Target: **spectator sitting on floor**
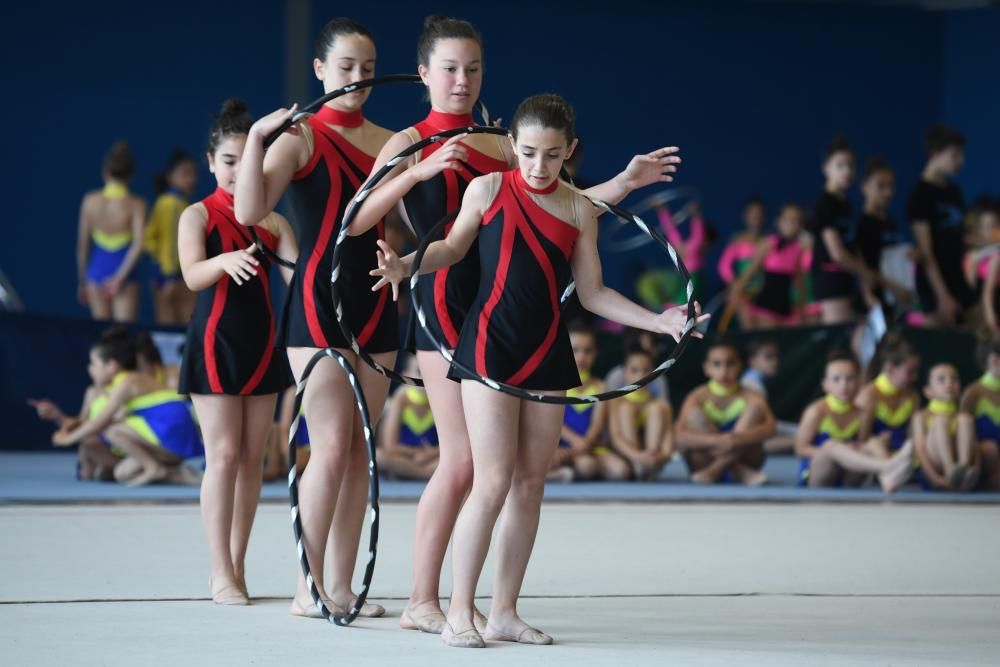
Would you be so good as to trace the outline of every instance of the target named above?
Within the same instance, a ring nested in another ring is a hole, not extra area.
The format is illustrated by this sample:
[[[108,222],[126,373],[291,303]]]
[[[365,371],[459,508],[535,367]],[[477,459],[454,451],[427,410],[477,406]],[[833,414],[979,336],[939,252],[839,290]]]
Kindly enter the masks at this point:
[[[684,455],[693,481],[700,483],[714,483],[722,481],[734,481],[749,485],[763,485],[767,479],[761,471],[765,458],[763,442],[775,432],[774,418],[764,398],[759,392],[741,387],[739,381],[742,364],[738,350],[732,342],[719,338],[709,344],[703,370],[710,381],[691,391],[685,399],[677,422],[676,435],[679,448]]]
[[[665,401],[655,397],[645,386],[635,391],[611,402],[610,411],[610,439],[613,450],[629,463],[636,480],[656,480],[674,452],[672,407]],[[634,383],[653,371],[653,361],[648,351],[640,347],[634,347],[626,353],[624,368],[624,379],[627,384]]]
[[[967,388],[961,398],[960,410],[972,415],[975,421],[975,433],[982,457],[981,487],[990,490],[1000,490],[1000,337],[994,337],[980,344],[979,357],[985,371],[983,376]]]
[[[622,338],[625,351],[638,347],[645,349],[654,360],[658,357],[656,338],[652,333],[632,328],[626,328]],[[662,375],[646,387],[653,397],[669,402],[669,389],[665,375]],[[624,363],[611,369],[605,376],[605,385],[610,389],[616,389],[625,385],[624,372]]]
[[[421,387],[401,385],[389,398],[385,412],[381,420],[378,437],[377,462],[380,471],[384,476],[401,479],[428,480],[433,473],[439,461],[438,436],[426,391]],[[420,376],[414,355],[407,360],[404,374],[413,377]]]
[[[622,480],[630,477],[630,465],[610,448],[606,440],[609,406],[607,402],[565,405],[560,445],[554,456],[548,478],[558,481],[601,479],[612,480]],[[590,375],[597,354],[597,342],[593,330],[583,321],[573,321],[568,326],[573,353],[582,382],[581,386],[567,391],[568,396],[594,395],[605,390],[605,385],[600,379]]]
[[[892,458],[884,458],[879,438],[861,441],[863,411],[853,403],[858,390],[860,369],[856,358],[847,351],[834,351],[828,358],[822,383],[826,395],[811,404],[803,413],[796,439],[796,451],[800,458],[799,485],[813,487],[860,486],[873,474],[877,474],[882,488],[887,492],[892,492],[906,482],[911,471],[913,445],[907,442]]]
[[[754,338],[747,344],[746,355],[748,366],[740,378],[741,387],[759,392],[768,401],[767,381],[778,373],[780,362],[780,348],[772,338]],[[797,426],[795,422],[776,421],[776,434],[764,440],[765,453],[791,453],[794,449],[794,439]]]
[[[102,433],[111,444],[124,452],[126,457],[114,467],[115,479],[129,486],[137,486],[159,481],[170,481],[180,483],[199,483],[201,475],[182,465],[184,459],[204,455],[204,450],[200,433],[189,402],[171,390],[163,389],[153,378],[137,371],[136,351],[133,340],[98,340],[91,350],[89,371],[96,385],[108,385],[107,403],[101,411],[69,429],[59,431],[52,437],[55,446],[68,446]]]

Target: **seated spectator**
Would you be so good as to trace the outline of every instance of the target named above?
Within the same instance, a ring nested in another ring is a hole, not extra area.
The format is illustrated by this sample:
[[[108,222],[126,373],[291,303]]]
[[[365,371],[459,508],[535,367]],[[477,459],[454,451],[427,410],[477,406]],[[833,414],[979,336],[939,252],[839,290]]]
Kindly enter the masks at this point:
[[[616,480],[627,479],[630,475],[630,468],[626,461],[609,448],[606,439],[609,406],[608,402],[600,402],[565,406],[560,445],[553,458],[549,478],[560,481],[601,479]],[[582,385],[567,392],[569,396],[593,395],[605,391],[605,385],[600,379],[590,376],[597,351],[596,338],[593,332],[585,323],[577,321],[569,324],[570,339]]]
[[[401,386],[391,395],[380,423],[377,453],[377,463],[380,471],[384,476],[401,479],[428,480],[438,464],[438,437],[426,392],[422,387]],[[415,356],[410,356],[403,374],[416,377],[418,373]]]
[[[920,405],[919,395],[913,387],[919,366],[919,358],[913,346],[898,333],[889,333],[882,340],[876,353],[875,363],[879,364],[880,372],[875,380],[865,385],[859,393],[855,403],[862,411],[862,425],[859,435],[860,441],[868,441],[870,435],[874,437],[880,453],[885,459],[900,450],[910,437],[912,416]]]
[[[114,479],[129,486],[137,486],[160,481],[184,483],[200,483],[200,475],[191,469],[181,465],[185,459],[204,455],[203,442],[189,402],[171,390],[163,389],[155,379],[138,371],[134,341],[115,339],[97,342],[91,349],[89,370],[97,385],[109,385],[107,403],[100,412],[69,429],[57,432],[52,438],[55,446],[68,446],[102,433],[111,444],[124,452],[126,457],[114,467]]]
[[[952,364],[942,363],[931,367],[924,393],[930,404],[916,415],[913,425],[913,438],[919,465],[917,479],[926,490],[959,491],[972,491],[977,487],[982,469],[982,453],[980,445],[976,438],[975,427],[972,415],[958,410],[957,401],[962,390],[957,370]]]
[[[625,351],[638,347],[646,350],[654,360],[658,357],[656,338],[652,333],[628,327],[624,332],[622,339]],[[606,375],[604,381],[607,388],[612,389],[620,388],[626,384],[624,376],[624,364],[620,364],[611,369]],[[653,397],[669,402],[669,388],[665,376],[661,376],[647,386],[650,393]]]
[[[645,386],[610,403],[610,437],[612,449],[629,463],[636,480],[655,480],[674,453],[672,408],[666,401],[654,397]],[[624,368],[624,379],[627,384],[635,383],[653,370],[653,360],[649,353],[640,346],[627,351]]]
[[[742,387],[756,391],[762,395],[766,402],[768,398],[766,381],[777,374],[780,363],[780,352],[778,344],[772,339],[752,339],[747,346],[746,357],[748,366],[741,376],[740,383]],[[798,425],[794,422],[776,421],[776,430],[774,435],[766,439],[764,445],[765,453],[791,453],[794,449],[794,437]]]
[[[883,489],[887,492],[893,492],[906,482],[911,471],[913,445],[907,442],[893,457],[885,458],[877,439],[861,442],[863,411],[853,403],[858,390],[860,369],[856,358],[848,352],[836,351],[827,360],[822,386],[826,396],[812,403],[803,414],[796,439],[796,451],[800,458],[799,485],[813,487],[862,486],[871,474],[876,474]]]
[[[105,377],[95,371],[93,366],[89,365],[87,369],[93,383],[84,393],[82,406],[78,415],[74,417],[65,414],[58,405],[47,399],[29,399],[28,404],[36,410],[40,418],[57,424],[60,432],[68,433],[85,421],[93,418],[102,412],[107,403],[110,386]],[[99,433],[80,440],[78,451],[77,478],[83,480],[114,481],[113,470],[125,454],[115,448]],[[124,328],[112,327],[103,333],[99,341],[118,340],[127,340],[128,334]]]
[[[676,435],[679,448],[684,455],[693,481],[699,483],[714,483],[724,481],[733,481],[749,485],[763,485],[767,479],[761,471],[765,459],[763,442],[775,432],[774,418],[763,396],[754,390],[741,387],[739,382],[742,366],[739,352],[733,343],[720,338],[709,344],[703,370],[709,382],[694,389],[685,399],[677,422]]]
[[[986,372],[980,379],[968,387],[962,396],[960,406],[962,412],[971,414],[975,421],[975,436],[978,442],[982,458],[982,468],[981,487],[991,490],[1000,490],[1000,338],[994,337],[980,345],[979,356]]]

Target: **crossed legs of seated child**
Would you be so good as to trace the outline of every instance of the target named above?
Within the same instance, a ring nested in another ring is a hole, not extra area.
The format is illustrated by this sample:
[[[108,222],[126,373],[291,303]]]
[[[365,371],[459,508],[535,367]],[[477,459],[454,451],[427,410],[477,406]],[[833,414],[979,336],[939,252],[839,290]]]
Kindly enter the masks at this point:
[[[693,482],[713,483],[727,479],[750,485],[760,485],[766,483],[766,477],[761,471],[764,461],[763,441],[775,432],[774,418],[762,394],[739,384],[742,367],[739,351],[731,342],[720,338],[709,344],[702,370],[710,381],[689,393],[682,406],[677,426],[678,446],[684,454]]]
[[[836,351],[828,358],[822,383],[826,396],[812,403],[803,414],[796,437],[796,451],[800,457],[800,484],[813,487],[846,486],[860,486],[874,473],[885,491],[892,492],[905,482],[911,472],[913,444],[907,442],[891,457],[887,455],[887,434],[862,440],[860,434],[869,430],[861,428],[866,412],[853,403],[859,384],[859,364],[850,352]]]

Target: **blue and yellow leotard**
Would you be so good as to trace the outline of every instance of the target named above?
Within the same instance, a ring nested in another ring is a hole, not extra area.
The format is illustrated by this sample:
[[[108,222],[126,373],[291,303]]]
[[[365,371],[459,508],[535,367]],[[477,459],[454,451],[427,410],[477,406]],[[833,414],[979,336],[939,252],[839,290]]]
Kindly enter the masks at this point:
[[[190,458],[204,455],[204,447],[199,428],[195,420],[191,404],[173,390],[163,389],[136,397],[126,403],[127,414],[126,423],[144,439],[151,444],[162,448],[182,458]]]
[[[815,447],[821,447],[828,440],[832,439],[844,442],[850,442],[855,440],[862,424],[859,416],[842,426],[828,413],[821,421],[818,427],[812,443]],[[847,414],[853,407],[850,402],[841,400],[828,394],[825,399],[827,406],[833,413],[838,415]],[[800,456],[798,482],[798,486],[806,486],[808,482],[811,459]]]
[[[110,393],[127,375],[127,371],[121,371],[114,376],[110,383],[100,390],[90,403],[88,410],[88,419],[93,420],[103,412],[108,403]],[[122,457],[126,456],[125,452],[111,444],[102,433],[97,436],[101,442],[110,449],[111,453],[117,456]]]
[[[877,396],[875,413],[872,430],[873,435],[879,435],[885,432],[890,432],[890,449],[896,451],[904,444],[908,436],[910,420],[916,408],[916,401],[911,397],[906,399],[894,409],[882,398],[896,396],[900,392],[883,373],[876,378],[875,383]]]
[[[957,406],[955,402],[937,399],[932,399],[928,405],[926,417],[927,427],[929,429],[935,415],[950,415],[949,426],[950,433],[955,434],[957,430]],[[914,463],[915,468],[913,478],[921,487],[924,491],[936,491],[938,490],[923,473],[923,471],[920,466],[920,460],[915,458]]]
[[[438,438],[433,415],[429,409],[421,415],[410,405],[406,405],[402,410],[399,437],[400,444],[411,447],[438,446]],[[417,387],[406,387],[404,391],[407,398],[413,405],[428,406],[428,399],[425,391]]]
[[[723,409],[717,406],[715,402],[710,399],[705,401],[702,405],[702,409],[705,415],[717,428],[721,432],[729,432],[734,428],[736,423],[746,410],[748,405],[746,399],[742,396],[738,396]],[[733,396],[739,392],[741,388],[739,384],[728,387],[711,379],[707,386],[712,395],[719,398],[724,398]]]
[[[589,430],[593,419],[596,403],[586,403],[582,404],[569,404],[564,407],[564,425],[580,436],[585,436]],[[577,397],[597,394],[596,386],[588,386],[591,377],[589,372],[580,370],[581,386],[567,390],[566,395],[570,397]],[[561,438],[559,447],[569,447],[569,443]]]
[[[86,279],[90,282],[99,284],[105,282],[115,274],[124,262],[133,238],[131,230],[109,233],[95,229],[90,233],[93,244],[87,266]],[[122,199],[128,196],[128,191],[125,186],[117,183],[108,183],[103,190],[103,196],[108,199]]]
[[[153,280],[160,288],[168,282],[180,279],[180,268],[177,242],[178,238],[178,224],[180,215],[189,204],[187,198],[179,192],[169,189],[157,198],[150,213],[144,236],[144,247],[151,259]]]
[[[1000,443],[1000,403],[996,402],[988,395],[981,395],[973,408],[973,413],[975,420],[976,440],[992,440]],[[993,394],[1000,393],[1000,378],[988,372],[979,380],[983,387]]]

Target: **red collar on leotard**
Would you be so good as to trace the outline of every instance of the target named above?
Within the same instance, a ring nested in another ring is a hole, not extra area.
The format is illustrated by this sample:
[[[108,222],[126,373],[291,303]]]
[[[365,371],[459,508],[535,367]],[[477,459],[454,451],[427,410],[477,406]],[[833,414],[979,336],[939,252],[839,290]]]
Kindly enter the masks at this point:
[[[552,183],[543,189],[538,189],[533,187],[524,180],[519,168],[514,168],[514,179],[518,186],[525,190],[534,194],[543,195],[549,194],[555,191],[559,184],[559,177],[555,178]]]
[[[224,206],[231,208],[234,206],[234,195],[225,191],[221,187],[217,187],[212,196],[215,199]]]
[[[349,112],[344,112],[333,108],[325,104],[316,115],[317,119],[327,124],[350,128],[360,127],[365,122],[361,111]]]
[[[439,130],[448,130],[475,125],[472,114],[455,114],[442,112],[432,109],[424,121],[431,126]]]

